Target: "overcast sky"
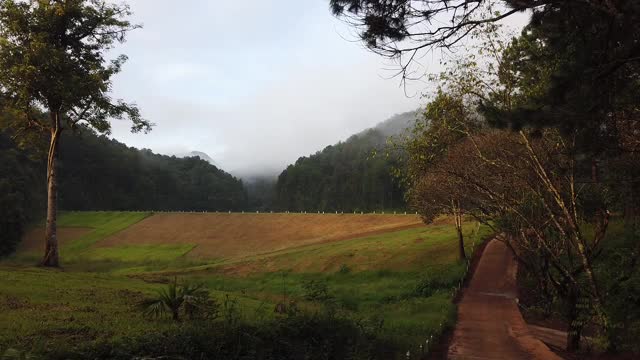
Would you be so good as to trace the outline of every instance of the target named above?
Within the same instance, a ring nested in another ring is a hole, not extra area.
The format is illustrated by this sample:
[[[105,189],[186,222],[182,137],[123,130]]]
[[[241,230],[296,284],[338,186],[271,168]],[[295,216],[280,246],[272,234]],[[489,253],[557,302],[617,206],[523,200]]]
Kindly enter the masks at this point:
[[[206,152],[226,171],[281,169],[301,156],[310,154],[398,113],[415,109],[422,103],[419,94],[427,84],[412,84],[409,93],[416,96],[407,98],[397,79],[388,79],[391,74],[382,58],[365,50],[348,27],[331,15],[327,0],[222,1],[204,0],[128,0],[134,13],[133,21],[145,26],[129,34],[126,43],[117,47],[114,52],[128,54],[129,60],[114,81],[113,96],[138,104],[145,118],[157,124],[150,134],[131,134],[127,123],[115,121],[112,137],[131,146],[149,148],[156,152],[170,154],[198,151]],[[437,64],[436,54],[422,62]]]

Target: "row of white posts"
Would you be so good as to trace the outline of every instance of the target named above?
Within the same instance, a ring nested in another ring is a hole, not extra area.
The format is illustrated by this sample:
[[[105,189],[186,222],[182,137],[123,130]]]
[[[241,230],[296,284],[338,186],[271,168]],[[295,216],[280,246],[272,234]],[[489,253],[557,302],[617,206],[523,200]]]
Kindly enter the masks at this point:
[[[247,212],[243,211],[239,212],[225,211],[188,211],[154,210],[150,210],[146,211],[140,210],[136,210],[134,211],[116,211],[119,212],[132,212],[139,213],[143,212],[166,213],[226,213],[230,214],[235,213],[248,214],[254,212]],[[285,214],[313,214],[313,212],[302,211],[296,212],[286,211],[282,212],[266,211],[256,211],[255,214],[272,214],[276,213]],[[383,212],[385,211],[378,212],[374,211],[370,213],[361,212],[354,211],[353,214],[357,214],[361,215],[368,214],[392,214]],[[344,211],[337,211],[333,212],[317,211],[317,214],[345,214]],[[409,212],[400,212],[394,211],[393,214],[396,215],[407,215]],[[94,212],[116,212],[114,211],[104,211],[100,210]],[[345,213],[348,214],[352,214],[349,212]],[[419,213],[415,212],[416,216]]]

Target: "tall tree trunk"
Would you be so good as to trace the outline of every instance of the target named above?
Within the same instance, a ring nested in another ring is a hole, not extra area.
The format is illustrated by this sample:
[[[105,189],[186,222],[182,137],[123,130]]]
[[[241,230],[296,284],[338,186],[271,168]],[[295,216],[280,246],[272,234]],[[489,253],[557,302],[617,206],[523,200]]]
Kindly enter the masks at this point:
[[[452,204],[454,215],[455,225],[458,237],[458,244],[459,260],[462,261],[466,260],[466,256],[464,246],[464,238],[462,228],[462,215],[460,207],[457,201],[452,200]]]
[[[48,153],[47,172],[47,216],[45,234],[45,250],[43,259],[40,265],[48,267],[59,267],[59,255],[57,233],[57,172],[58,146],[61,130],[60,117],[59,113],[51,112],[51,121],[52,123],[50,144]]]

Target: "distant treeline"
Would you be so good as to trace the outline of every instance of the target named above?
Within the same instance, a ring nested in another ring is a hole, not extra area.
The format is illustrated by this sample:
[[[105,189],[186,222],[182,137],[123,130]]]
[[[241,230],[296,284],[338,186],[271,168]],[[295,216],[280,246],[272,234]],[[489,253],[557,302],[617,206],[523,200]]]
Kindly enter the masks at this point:
[[[352,136],[344,142],[329,146],[313,155],[299,158],[295,164],[289,166],[279,175],[275,188],[275,207],[280,210],[301,211],[357,211],[400,210],[405,209],[404,191],[392,173],[400,161],[396,156],[387,157],[384,150],[389,136],[398,134],[412,124],[415,117],[415,111],[394,116],[374,128]]]
[[[32,160],[25,152],[18,150],[12,140],[6,133],[0,132],[0,256],[11,253],[20,239],[27,224],[43,214],[46,206],[45,201],[45,171],[40,169],[39,163],[44,167],[44,160],[40,162]]]
[[[197,211],[240,210],[247,206],[247,197],[241,181],[198,157],[179,158],[155,154],[148,149],[139,150],[102,136],[97,136],[87,132],[79,136],[69,136],[61,142],[60,175],[60,208],[66,210],[193,210]]]
[[[247,196],[241,181],[205,161],[198,158],[178,158],[155,154],[148,150],[139,150],[103,136],[99,136],[88,130],[82,130],[80,134],[62,133],[65,138],[61,143],[59,171],[59,209],[64,210],[179,210],[191,211],[242,210],[247,208]],[[36,151],[26,151],[18,148],[7,133],[0,133],[0,166],[2,170],[0,177],[0,230],[3,238],[0,242],[0,254],[9,252],[19,237],[26,223],[42,217],[46,208],[45,185],[46,166],[44,156],[39,156]]]

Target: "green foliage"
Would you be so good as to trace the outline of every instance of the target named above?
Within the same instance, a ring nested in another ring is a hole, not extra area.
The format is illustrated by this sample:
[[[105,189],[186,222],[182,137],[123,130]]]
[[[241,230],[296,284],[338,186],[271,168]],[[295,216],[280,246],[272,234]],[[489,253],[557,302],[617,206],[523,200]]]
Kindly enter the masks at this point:
[[[350,273],[351,272],[351,268],[346,264],[342,264],[339,269],[338,272],[339,273],[345,275]]]
[[[205,161],[195,157],[183,159],[155,154],[148,150],[138,150],[104,137],[99,137],[89,132],[83,132],[82,137],[69,137],[61,144],[60,205],[62,209],[77,210],[162,210],[215,211],[240,210],[246,207],[246,195],[241,181]]]
[[[229,174],[206,162],[197,158],[178,158],[155,154],[148,150],[138,150],[84,129],[78,136],[62,136],[63,140],[60,145],[59,206],[61,210],[133,210],[152,211],[159,210],[182,211],[223,211],[244,209],[247,205],[247,197],[242,182]],[[16,182],[26,197],[29,208],[43,208],[44,194],[41,185],[44,177],[46,165],[42,159],[28,160],[25,153],[7,139],[3,141],[3,160],[9,156],[21,160],[14,163],[14,173],[1,176],[16,176],[22,173],[29,174],[32,180]],[[6,139],[3,132],[2,139]]]
[[[201,318],[214,319],[218,316],[220,305],[214,300],[209,297],[209,293],[202,284],[192,284],[188,283],[179,285],[176,277],[173,282],[169,283],[166,288],[159,290],[156,297],[143,300],[139,305],[145,315],[151,317],[160,318],[166,315],[171,315],[174,321],[180,321],[181,314],[192,320]]]
[[[423,276],[417,283],[410,295],[422,297],[429,297],[439,291],[450,291],[458,285],[462,279],[464,272],[464,265],[461,264],[443,269],[436,273],[431,272]]]
[[[410,112],[395,116],[374,128],[352,136],[345,141],[328,147],[314,155],[299,158],[295,164],[289,166],[279,175],[276,187],[276,207],[282,210],[299,211],[342,211],[347,212],[395,210],[405,209],[405,205],[402,188],[394,178],[392,172],[400,160],[396,154],[386,154],[385,145],[389,136],[402,132],[413,120],[416,113]]]
[[[74,128],[82,123],[101,132],[110,131],[110,120],[128,118],[132,123],[132,131],[148,130],[152,124],[141,118],[137,108],[120,100],[114,101],[109,95],[112,76],[118,73],[127,58],[123,54],[110,61],[104,55],[118,42],[123,42],[127,32],[138,27],[125,19],[130,13],[128,6],[112,4],[99,0],[55,2],[28,2],[9,0],[0,2],[0,71],[1,97],[7,100],[4,105],[20,112],[21,116],[14,118],[13,128],[30,132],[47,129],[58,131],[63,124]],[[38,111],[47,111],[52,118],[51,122],[44,120]]]
[[[10,254],[14,251],[29,223],[41,214],[39,207],[43,199],[42,191],[31,191],[31,189],[40,188],[40,175],[34,162],[25,154],[16,150],[13,143],[7,134],[0,132],[0,168],[6,169],[0,173],[0,235],[0,258]]]
[[[313,279],[308,281],[304,282],[302,286],[304,290],[304,297],[306,300],[324,302],[332,299],[326,281]]]
[[[299,314],[272,320],[259,325],[240,323],[231,328],[220,322],[210,322],[186,324],[163,331],[147,332],[130,337],[92,344],[59,344],[57,348],[49,350],[45,355],[50,359],[82,359],[86,358],[99,359],[163,358],[197,359],[204,358],[227,359],[262,359],[266,360],[285,359],[386,359],[393,358],[398,350],[393,344],[380,338],[350,319],[320,314],[311,315]]]
[[[222,303],[222,315],[224,322],[227,327],[235,327],[240,322],[241,316],[241,311],[239,307],[239,303],[237,299],[232,297],[227,294],[224,299]]]
[[[141,117],[139,110],[135,105],[111,98],[112,77],[119,72],[127,57],[121,55],[112,60],[105,59],[106,55],[116,42],[123,42],[128,31],[137,28],[126,19],[131,14],[127,5],[109,3],[102,0],[48,1],[23,1],[7,0],[0,3],[0,112],[9,114],[8,121],[1,130],[8,126],[14,133],[20,147],[38,148],[47,134],[50,138],[47,161],[47,224],[44,256],[40,264],[53,267],[59,266],[58,244],[55,237],[58,202],[58,152],[61,135],[65,129],[89,128],[102,133],[109,133],[112,119],[127,119],[132,123],[131,132],[150,131],[152,124]]]

